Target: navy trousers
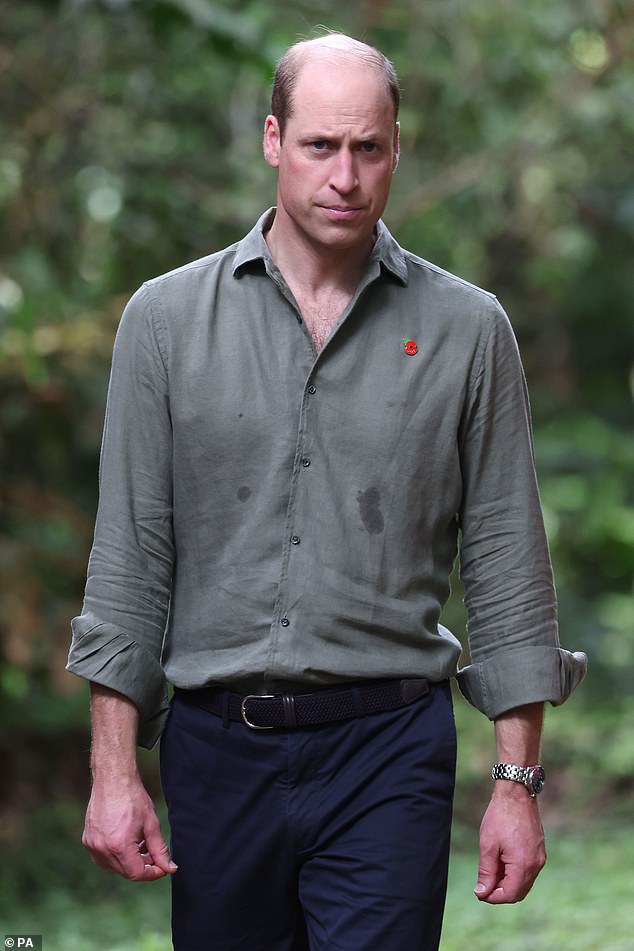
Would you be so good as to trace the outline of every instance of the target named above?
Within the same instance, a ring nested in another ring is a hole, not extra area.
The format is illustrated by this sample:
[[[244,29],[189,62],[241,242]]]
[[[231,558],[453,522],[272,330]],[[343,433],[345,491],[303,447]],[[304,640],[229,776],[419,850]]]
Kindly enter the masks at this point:
[[[428,951],[438,949],[446,888],[455,763],[455,730],[449,685],[438,684],[428,696],[396,710],[329,725],[290,731],[254,732],[241,723],[228,722],[175,696],[161,744],[161,776],[169,814],[172,855],[179,868],[172,878],[172,930],[175,951]]]

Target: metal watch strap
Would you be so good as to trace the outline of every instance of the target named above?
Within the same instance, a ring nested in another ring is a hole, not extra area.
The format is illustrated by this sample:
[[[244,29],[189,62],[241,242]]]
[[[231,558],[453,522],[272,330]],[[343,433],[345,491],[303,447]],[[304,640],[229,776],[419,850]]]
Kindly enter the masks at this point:
[[[529,766],[520,766],[512,764],[500,763],[496,763],[492,768],[490,777],[494,780],[508,780],[520,783],[526,787],[530,793],[531,797],[535,797],[537,793],[541,791],[541,787],[535,788],[531,781],[535,770],[539,770],[541,774],[541,781],[543,785],[543,769],[539,766],[535,765]]]

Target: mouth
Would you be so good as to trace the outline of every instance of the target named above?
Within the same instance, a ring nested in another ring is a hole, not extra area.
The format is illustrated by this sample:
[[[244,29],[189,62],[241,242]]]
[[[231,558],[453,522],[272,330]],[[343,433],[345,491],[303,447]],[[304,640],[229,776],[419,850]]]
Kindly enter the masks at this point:
[[[360,207],[335,205],[331,206],[321,205],[320,207],[328,217],[337,220],[348,220],[353,218],[360,214],[363,209]]]

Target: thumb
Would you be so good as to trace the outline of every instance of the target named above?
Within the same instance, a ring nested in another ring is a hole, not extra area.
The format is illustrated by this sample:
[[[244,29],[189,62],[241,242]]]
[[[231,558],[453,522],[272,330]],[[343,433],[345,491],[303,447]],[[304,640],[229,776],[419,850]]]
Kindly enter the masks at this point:
[[[500,875],[500,869],[498,861],[481,859],[478,871],[477,883],[474,889],[474,893],[478,899],[485,899],[490,896],[499,883]]]
[[[177,865],[172,861],[168,847],[161,833],[160,828],[157,822],[157,826],[146,831],[145,843],[147,851],[151,857],[153,863],[165,872],[171,873],[177,870]]]

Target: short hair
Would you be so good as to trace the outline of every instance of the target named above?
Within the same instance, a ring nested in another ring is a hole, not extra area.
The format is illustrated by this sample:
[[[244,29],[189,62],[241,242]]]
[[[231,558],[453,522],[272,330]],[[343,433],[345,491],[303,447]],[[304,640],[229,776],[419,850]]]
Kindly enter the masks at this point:
[[[274,78],[271,100],[271,114],[277,118],[281,139],[283,136],[287,121],[292,116],[294,91],[302,67],[307,59],[308,47],[321,47],[339,51],[361,58],[381,72],[394,107],[394,121],[398,118],[401,92],[397,75],[393,64],[381,51],[374,47],[340,33],[329,32],[325,36],[298,42],[289,48],[278,63]]]

